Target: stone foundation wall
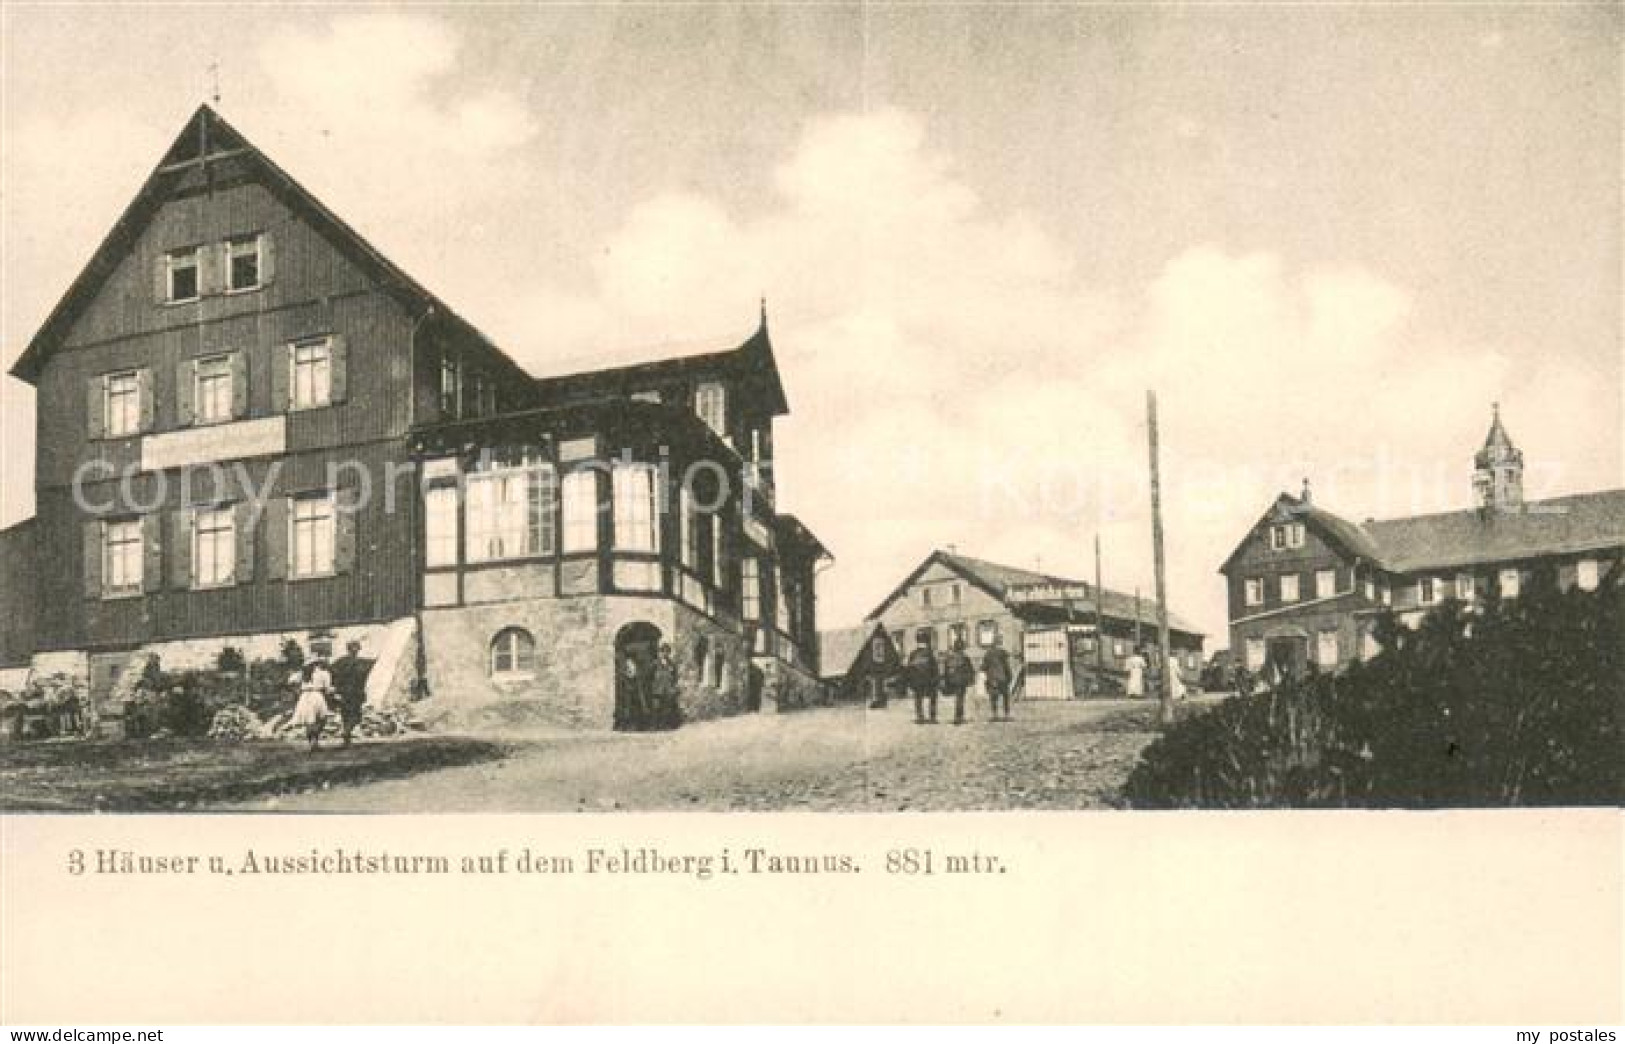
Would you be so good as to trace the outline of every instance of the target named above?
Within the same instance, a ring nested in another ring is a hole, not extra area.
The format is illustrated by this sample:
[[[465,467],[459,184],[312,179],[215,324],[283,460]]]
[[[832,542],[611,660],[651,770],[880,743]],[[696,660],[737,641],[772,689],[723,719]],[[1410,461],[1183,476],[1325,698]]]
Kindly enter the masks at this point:
[[[741,635],[705,616],[668,599],[619,596],[586,596],[524,600],[423,611],[423,628],[429,692],[437,707],[450,714],[504,702],[526,701],[531,719],[564,728],[612,729],[615,700],[615,638],[622,628],[637,621],[654,625],[672,648],[679,671],[680,700],[685,721],[693,721],[739,713],[745,707],[747,659]],[[496,681],[490,674],[490,647],[495,636],[506,627],[521,627],[536,640],[536,669],[527,677]],[[705,658],[697,662],[695,653],[704,638]]]

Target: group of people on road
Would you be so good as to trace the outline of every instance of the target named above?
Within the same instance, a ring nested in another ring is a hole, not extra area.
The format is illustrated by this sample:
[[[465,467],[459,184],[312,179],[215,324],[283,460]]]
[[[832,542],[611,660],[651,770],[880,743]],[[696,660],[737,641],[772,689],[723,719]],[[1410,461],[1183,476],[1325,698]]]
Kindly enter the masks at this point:
[[[1159,659],[1149,655],[1145,646],[1135,648],[1123,665],[1126,672],[1125,693],[1128,697],[1137,698],[1146,696],[1148,683],[1151,694],[1161,694],[1161,673],[1157,666]],[[1184,682],[1180,672],[1176,667],[1167,673],[1171,697],[1176,700],[1185,698]]]
[[[316,751],[322,733],[336,701],[341,723],[341,741],[344,748],[351,745],[354,732],[361,720],[366,697],[365,690],[370,664],[359,656],[361,643],[353,640],[347,644],[346,655],[335,659],[330,666],[324,658],[317,656],[306,662],[289,677],[289,684],[297,689],[298,695],[291,723],[304,728],[310,751]]]
[[[965,694],[976,684],[978,668],[967,653],[963,639],[956,640],[951,648],[939,657],[922,635],[916,647],[909,655],[903,667],[902,681],[913,697],[916,724],[934,724],[938,722],[938,695],[953,697],[954,703],[953,725],[966,724]],[[1010,699],[1013,672],[1009,655],[1003,648],[1002,635],[994,634],[993,644],[983,652],[980,671],[991,708],[991,722],[1011,721]]]

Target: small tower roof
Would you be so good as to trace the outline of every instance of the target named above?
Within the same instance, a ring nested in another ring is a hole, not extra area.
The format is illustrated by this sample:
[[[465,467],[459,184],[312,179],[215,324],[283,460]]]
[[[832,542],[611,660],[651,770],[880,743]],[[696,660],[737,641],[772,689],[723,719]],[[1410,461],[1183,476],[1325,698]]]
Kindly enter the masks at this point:
[[[1482,448],[1476,455],[1475,460],[1476,465],[1481,468],[1490,466],[1493,462],[1517,457],[1519,453],[1503,425],[1499,412],[1499,404],[1492,405],[1492,423]]]

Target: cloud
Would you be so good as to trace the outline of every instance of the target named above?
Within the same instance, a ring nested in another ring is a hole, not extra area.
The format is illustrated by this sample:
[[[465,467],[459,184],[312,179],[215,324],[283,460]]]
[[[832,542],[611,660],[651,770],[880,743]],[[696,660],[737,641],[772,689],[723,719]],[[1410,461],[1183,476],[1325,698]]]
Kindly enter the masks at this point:
[[[1297,265],[1270,251],[1197,244],[1170,258],[1145,286],[1116,292],[1080,282],[1072,256],[1034,215],[992,209],[932,146],[918,118],[892,108],[816,120],[777,169],[774,199],[748,218],[694,192],[661,192],[634,208],[597,256],[588,288],[536,286],[511,299],[496,333],[540,372],[683,351],[711,350],[749,334],[755,294],[764,292],[794,414],[779,428],[779,470],[785,505],[805,517],[840,558],[820,594],[826,623],[855,621],[930,549],[947,545],[1015,564],[1092,577],[1094,536],[1101,533],[1108,584],[1152,591],[1145,412],[1146,388],[1159,394],[1172,604],[1223,641],[1224,607],[1216,567],[1275,494],[1311,476],[1319,497],[1355,517],[1458,506],[1468,493],[1470,461],[1493,399],[1511,400],[1544,439],[1568,405],[1596,394],[1563,370],[1518,384],[1506,349],[1438,343],[1414,325],[1413,293],[1378,273],[1338,259]],[[1584,441],[1558,439],[1560,455]]]

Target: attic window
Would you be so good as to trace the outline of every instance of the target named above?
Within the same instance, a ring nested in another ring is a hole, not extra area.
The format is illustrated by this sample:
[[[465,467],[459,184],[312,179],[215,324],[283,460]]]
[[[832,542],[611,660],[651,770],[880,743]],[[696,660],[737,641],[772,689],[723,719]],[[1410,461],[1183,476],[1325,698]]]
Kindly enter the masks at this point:
[[[199,260],[199,248],[195,247],[185,250],[173,252],[167,255],[167,300],[172,303],[196,300],[199,296],[200,283]]]
[[[695,391],[695,410],[702,421],[720,436],[726,435],[726,395],[724,386],[716,381],[699,384]]]
[[[230,241],[228,248],[229,259],[228,278],[228,291],[235,292],[258,289],[261,285],[261,236],[255,236]]]
[[[1275,550],[1297,549],[1304,545],[1304,527],[1302,523],[1289,523],[1273,526],[1271,536],[1271,547]]]

